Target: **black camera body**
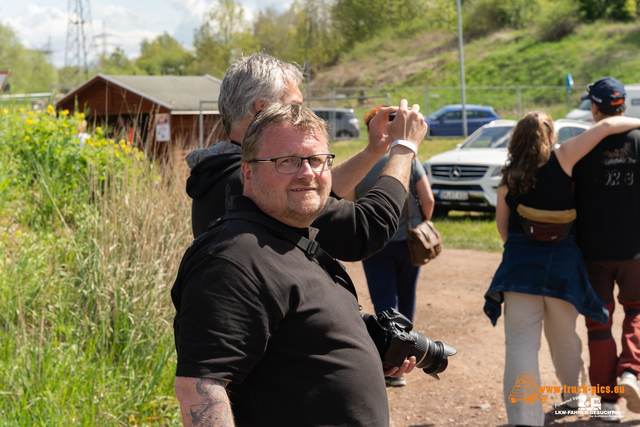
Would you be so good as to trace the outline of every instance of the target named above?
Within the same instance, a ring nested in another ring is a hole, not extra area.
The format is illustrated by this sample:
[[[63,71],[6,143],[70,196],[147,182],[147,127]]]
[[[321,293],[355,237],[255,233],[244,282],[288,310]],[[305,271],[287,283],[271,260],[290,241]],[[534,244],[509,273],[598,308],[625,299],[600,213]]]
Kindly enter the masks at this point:
[[[413,330],[413,323],[395,309],[391,308],[376,315],[361,313],[369,334],[374,342],[383,362],[399,368],[407,357],[415,356],[417,362],[416,366],[432,377],[439,379],[437,374],[443,372],[448,365],[448,357],[454,355],[458,352],[454,347],[439,341],[435,341],[418,332]]]

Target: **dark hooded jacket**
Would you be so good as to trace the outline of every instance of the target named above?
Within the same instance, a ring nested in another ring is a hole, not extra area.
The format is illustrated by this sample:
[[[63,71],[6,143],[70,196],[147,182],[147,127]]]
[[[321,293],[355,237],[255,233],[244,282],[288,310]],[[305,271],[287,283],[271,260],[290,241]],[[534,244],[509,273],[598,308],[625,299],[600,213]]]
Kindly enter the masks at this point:
[[[338,199],[333,193],[311,227],[320,229],[316,239],[323,249],[334,257],[344,261],[358,261],[368,257],[381,250],[396,232],[400,215],[407,195],[403,184],[393,177],[382,176],[366,195],[355,203]],[[240,143],[223,141],[206,149],[195,150],[188,155],[186,160],[191,170],[191,174],[187,181],[187,193],[193,199],[192,210],[192,229],[196,238],[206,230],[211,223],[226,213],[236,195],[242,194]]]

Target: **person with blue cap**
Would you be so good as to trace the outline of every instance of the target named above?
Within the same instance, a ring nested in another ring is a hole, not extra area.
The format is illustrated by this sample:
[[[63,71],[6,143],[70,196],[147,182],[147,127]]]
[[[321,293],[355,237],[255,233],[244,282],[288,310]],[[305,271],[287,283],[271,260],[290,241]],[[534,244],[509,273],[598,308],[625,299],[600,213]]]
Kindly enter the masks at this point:
[[[618,285],[618,301],[625,313],[622,329],[622,350],[619,356],[611,330],[613,317],[605,324],[586,318],[590,358],[589,376],[592,385],[599,385],[602,409],[611,411],[612,415],[603,417],[603,421],[614,422],[620,421],[618,402],[621,397],[625,398],[628,410],[640,414],[640,388],[637,380],[640,369],[640,163],[640,130],[636,129],[606,137],[574,167],[573,178],[575,185],[575,202],[577,213],[577,242],[583,253],[587,266],[590,281],[596,293],[606,304],[608,311],[612,314],[615,308],[614,287]],[[624,115],[626,93],[624,85],[613,77],[605,77],[588,86],[588,91],[582,98],[591,100],[591,111],[596,122],[612,116]]]

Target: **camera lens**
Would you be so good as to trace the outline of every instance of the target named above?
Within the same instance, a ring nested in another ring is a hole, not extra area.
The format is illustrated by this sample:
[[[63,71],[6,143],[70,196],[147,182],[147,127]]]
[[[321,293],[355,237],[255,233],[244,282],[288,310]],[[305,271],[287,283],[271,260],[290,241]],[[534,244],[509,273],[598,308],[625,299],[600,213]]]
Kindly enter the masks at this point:
[[[410,334],[417,341],[410,354],[415,356],[417,361],[416,367],[422,368],[425,373],[439,380],[438,374],[444,371],[448,365],[448,357],[454,355],[458,352],[454,347],[439,341],[434,342],[433,340],[416,331],[411,331]]]

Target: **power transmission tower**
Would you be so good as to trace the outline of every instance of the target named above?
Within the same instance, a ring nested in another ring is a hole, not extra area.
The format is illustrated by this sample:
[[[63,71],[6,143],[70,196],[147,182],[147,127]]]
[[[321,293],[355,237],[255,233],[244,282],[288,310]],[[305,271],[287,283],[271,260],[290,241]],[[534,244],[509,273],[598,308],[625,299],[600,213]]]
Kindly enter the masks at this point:
[[[114,46],[114,44],[107,41],[107,37],[111,37],[115,35],[106,32],[106,26],[105,21],[102,21],[102,33],[94,35],[95,44],[93,45],[97,51],[101,48],[102,52],[101,57],[99,62],[100,72],[104,72],[103,67],[104,63],[107,59],[107,45]],[[102,47],[98,46],[98,39],[102,39],[101,46]]]
[[[93,44],[90,5],[88,0],[68,0],[68,27],[66,41],[65,62],[65,66],[76,66],[77,82],[79,84],[88,77],[88,50]]]
[[[53,63],[53,61],[52,56],[54,52],[52,48],[51,37],[50,35],[48,38],[47,44],[42,48],[37,50],[39,51],[43,54],[47,62],[52,63]]]

